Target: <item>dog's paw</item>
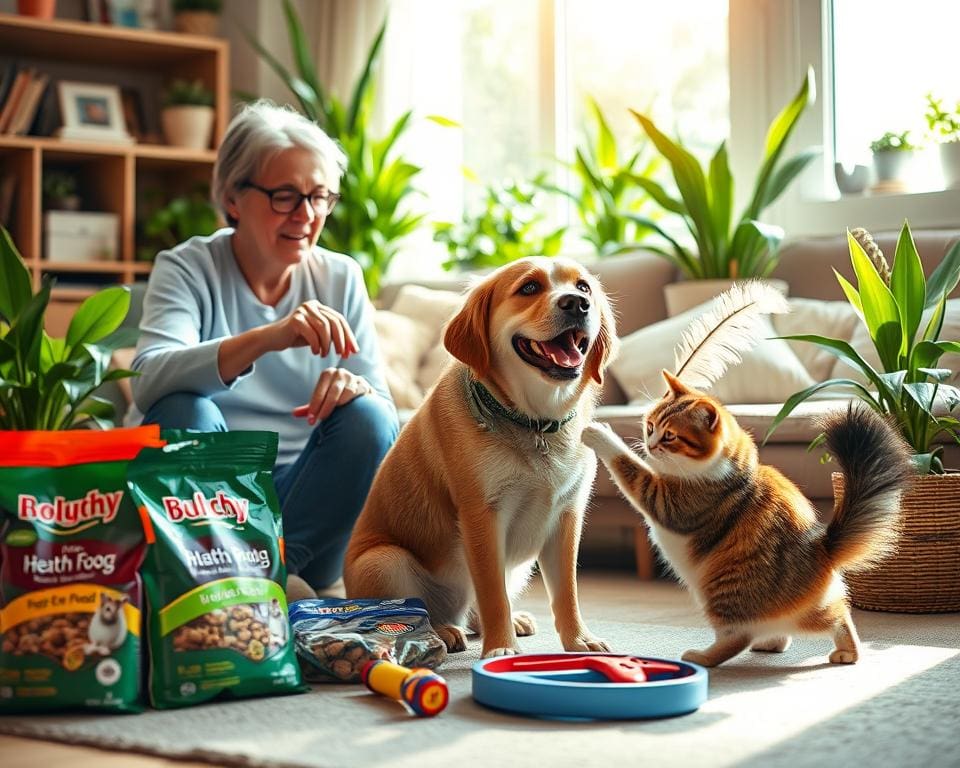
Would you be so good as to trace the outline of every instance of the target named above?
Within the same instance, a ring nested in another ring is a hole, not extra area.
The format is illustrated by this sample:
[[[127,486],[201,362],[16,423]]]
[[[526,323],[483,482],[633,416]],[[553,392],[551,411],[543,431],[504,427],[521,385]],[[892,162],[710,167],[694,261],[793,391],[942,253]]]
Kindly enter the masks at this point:
[[[830,663],[837,664],[852,664],[857,662],[860,654],[854,650],[845,650],[837,649],[832,652],[829,657]]]
[[[436,633],[440,636],[447,648],[448,652],[453,653],[460,652],[466,650],[467,642],[466,634],[463,628],[455,625],[442,625],[435,628]]]
[[[783,653],[790,647],[792,641],[790,636],[782,636],[756,642],[750,647],[752,651],[760,652]]]
[[[486,659],[489,658],[521,654],[521,650],[516,647],[511,646],[507,647],[498,647],[484,648],[482,654],[482,658]]]
[[[563,640],[563,646],[565,651],[578,651],[607,652],[611,651],[609,644],[604,640],[587,633]]]
[[[681,660],[697,664],[704,667],[711,667],[716,666],[714,660],[706,655],[702,651],[696,650],[688,650],[681,655]]]
[[[515,634],[519,637],[531,636],[537,633],[537,626],[536,621],[533,615],[524,611],[517,611],[512,614],[512,621]]]

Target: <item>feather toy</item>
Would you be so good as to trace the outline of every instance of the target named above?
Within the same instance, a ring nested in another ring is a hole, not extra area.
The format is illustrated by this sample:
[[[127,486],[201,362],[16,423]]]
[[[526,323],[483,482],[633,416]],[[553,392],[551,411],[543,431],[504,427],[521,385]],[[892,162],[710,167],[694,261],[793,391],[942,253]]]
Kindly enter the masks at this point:
[[[707,389],[722,376],[730,365],[741,362],[741,354],[755,346],[769,331],[762,321],[764,315],[790,312],[787,300],[778,290],[758,280],[737,283],[716,298],[711,309],[693,320],[684,332],[675,352],[676,377],[689,387]]]

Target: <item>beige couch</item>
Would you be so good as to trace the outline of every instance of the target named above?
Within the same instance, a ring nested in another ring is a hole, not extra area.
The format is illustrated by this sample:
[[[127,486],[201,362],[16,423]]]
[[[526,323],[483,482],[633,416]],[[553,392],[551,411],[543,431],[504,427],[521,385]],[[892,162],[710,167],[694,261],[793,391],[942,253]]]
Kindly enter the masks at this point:
[[[598,415],[626,439],[639,437],[639,418],[649,394],[659,396],[658,369],[672,359],[673,345],[686,319],[668,320],[663,288],[678,277],[667,261],[644,251],[590,263],[589,268],[599,277],[615,303],[623,349],[608,378]],[[463,278],[453,278],[422,285],[387,285],[380,296],[377,323],[390,373],[390,384],[404,419],[408,418],[447,360],[441,341],[442,325],[459,304]],[[866,355],[871,355],[871,346],[832,272],[833,267],[855,284],[845,237],[800,240],[784,247],[780,264],[773,275],[788,282],[792,314],[772,318],[770,334],[817,333],[847,340]],[[723,398],[745,428],[761,439],[785,398],[809,383],[840,375],[851,376],[852,370],[828,354],[801,342],[765,341],[719,384]],[[821,463],[821,453],[806,450],[817,433],[812,416],[842,404],[835,394],[803,406],[776,431],[760,452],[762,461],[776,466],[792,478],[825,514],[832,510],[831,465]],[[594,562],[623,556],[624,551],[632,548],[639,577],[651,579],[658,570],[643,526],[604,472],[600,470],[583,545],[583,559]],[[928,275],[954,244],[960,241],[960,231],[915,231],[914,238]],[[960,300],[951,300],[942,339],[960,339]],[[889,261],[893,261],[897,232],[877,234],[876,239]],[[960,452],[953,450],[949,465],[960,466]],[[958,360],[943,362],[957,370]]]

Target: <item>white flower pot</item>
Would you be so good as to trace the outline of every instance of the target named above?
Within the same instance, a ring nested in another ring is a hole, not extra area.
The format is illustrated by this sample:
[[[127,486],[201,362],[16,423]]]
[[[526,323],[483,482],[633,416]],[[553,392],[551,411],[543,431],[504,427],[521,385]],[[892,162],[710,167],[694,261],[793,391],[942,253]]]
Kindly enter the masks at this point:
[[[881,183],[902,180],[906,173],[907,168],[913,156],[913,152],[909,150],[886,150],[872,154],[877,181]]]
[[[945,185],[948,188],[955,188],[960,187],[960,140],[939,144],[940,161]]]
[[[668,316],[673,317],[714,298],[730,288],[735,281],[730,279],[691,279],[664,285],[664,295]],[[781,292],[784,296],[788,295],[789,286],[785,281],[778,279],[763,279],[764,282]]]
[[[213,107],[205,106],[182,105],[165,107],[162,111],[161,116],[163,131],[167,141],[171,145],[184,148],[202,150],[210,147],[214,113]]]

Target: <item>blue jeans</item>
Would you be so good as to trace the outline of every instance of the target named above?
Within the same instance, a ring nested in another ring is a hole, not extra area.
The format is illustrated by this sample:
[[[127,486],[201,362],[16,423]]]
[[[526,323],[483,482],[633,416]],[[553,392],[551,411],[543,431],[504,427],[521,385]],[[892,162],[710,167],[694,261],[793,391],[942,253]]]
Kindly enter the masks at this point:
[[[393,405],[378,395],[365,395],[335,409],[330,417],[317,424],[300,456],[293,463],[275,466],[273,476],[281,508],[288,571],[299,575],[316,588],[327,587],[342,576],[344,554],[354,523],[362,508],[378,467],[398,435],[398,419]],[[171,429],[191,429],[207,432],[228,430],[220,410],[211,399],[192,393],[181,392],[169,395],[156,402],[146,413],[143,422]]]

